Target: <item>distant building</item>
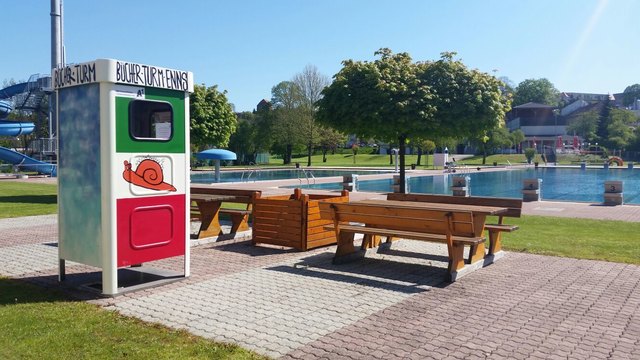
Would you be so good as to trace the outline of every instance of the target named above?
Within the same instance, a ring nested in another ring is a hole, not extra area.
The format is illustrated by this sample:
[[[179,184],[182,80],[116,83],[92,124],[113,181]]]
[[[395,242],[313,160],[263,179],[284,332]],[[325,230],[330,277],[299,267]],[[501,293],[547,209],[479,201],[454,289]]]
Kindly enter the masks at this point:
[[[264,99],[263,99],[257,104],[256,109],[257,112],[266,111],[270,110],[272,106],[270,102],[268,100]]]

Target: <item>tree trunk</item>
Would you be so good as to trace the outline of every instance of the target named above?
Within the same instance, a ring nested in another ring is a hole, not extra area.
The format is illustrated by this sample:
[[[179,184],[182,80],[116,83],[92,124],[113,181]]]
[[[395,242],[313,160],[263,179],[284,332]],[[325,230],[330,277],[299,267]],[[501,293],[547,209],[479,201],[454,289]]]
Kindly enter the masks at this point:
[[[308,158],[307,167],[310,167],[311,165],[312,148],[313,148],[311,143],[309,143],[308,146]]]
[[[406,135],[400,135],[399,138],[399,146],[400,158],[399,162],[400,172],[400,183],[399,185],[400,189],[399,193],[406,193],[405,182],[405,153],[406,145],[405,141],[406,139]]]
[[[322,153],[323,151],[323,163],[327,162],[327,157],[326,157],[328,150],[326,147],[324,147]]]
[[[287,143],[284,158],[284,164],[286,165],[291,163],[292,159],[292,145]]]
[[[485,165],[486,163],[486,143],[484,143],[483,146],[483,155],[482,164]]]
[[[417,166],[420,166],[421,164],[422,149],[423,148],[419,147],[417,149],[418,154],[416,163]]]

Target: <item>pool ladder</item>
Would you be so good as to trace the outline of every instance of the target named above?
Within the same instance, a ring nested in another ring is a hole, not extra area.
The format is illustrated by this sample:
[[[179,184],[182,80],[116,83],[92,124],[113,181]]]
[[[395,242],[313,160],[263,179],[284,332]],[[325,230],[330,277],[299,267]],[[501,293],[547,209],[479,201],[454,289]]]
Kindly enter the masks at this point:
[[[316,179],[312,172],[310,171],[308,171],[303,168],[302,168],[300,169],[305,178],[307,183],[307,187],[309,187],[312,185],[311,182],[312,180],[314,186],[316,183]],[[303,179],[299,176],[298,178],[300,185],[301,187]]]
[[[253,168],[249,168],[249,167],[244,169],[241,175],[241,182],[248,182],[250,181],[252,176],[253,176],[253,181],[255,182],[259,176],[260,174],[261,169],[258,165],[251,162],[250,164],[249,162],[249,166],[253,166]],[[245,178],[245,173],[246,175],[246,181]]]

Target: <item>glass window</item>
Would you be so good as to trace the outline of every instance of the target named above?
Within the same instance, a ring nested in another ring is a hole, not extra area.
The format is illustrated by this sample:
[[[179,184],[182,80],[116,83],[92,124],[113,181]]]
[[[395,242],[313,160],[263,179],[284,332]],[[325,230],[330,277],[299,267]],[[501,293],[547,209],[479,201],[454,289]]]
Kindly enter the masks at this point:
[[[132,100],[129,106],[129,127],[132,138],[140,140],[144,140],[167,141],[171,139],[173,131],[173,113],[171,105],[166,102],[143,100]]]

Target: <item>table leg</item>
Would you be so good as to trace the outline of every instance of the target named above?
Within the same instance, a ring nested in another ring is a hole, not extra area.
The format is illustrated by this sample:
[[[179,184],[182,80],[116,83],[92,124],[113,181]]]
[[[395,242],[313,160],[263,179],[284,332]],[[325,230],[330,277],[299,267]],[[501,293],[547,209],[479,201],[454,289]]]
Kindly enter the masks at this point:
[[[219,210],[221,206],[221,202],[217,201],[198,201],[197,204],[199,211],[200,211],[201,223],[200,229],[198,235],[198,239],[222,235],[222,230],[219,221]]]
[[[488,253],[489,255],[493,255],[501,251],[501,231],[488,231],[489,235],[489,249]]]

